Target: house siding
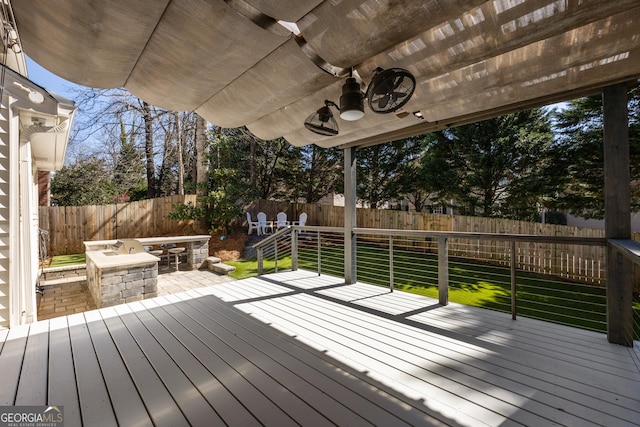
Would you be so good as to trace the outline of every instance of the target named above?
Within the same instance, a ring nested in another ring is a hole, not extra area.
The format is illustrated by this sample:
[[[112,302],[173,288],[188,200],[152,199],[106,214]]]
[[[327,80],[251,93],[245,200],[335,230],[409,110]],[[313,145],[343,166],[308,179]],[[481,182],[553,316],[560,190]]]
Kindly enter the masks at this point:
[[[10,184],[10,146],[8,112],[5,103],[7,99],[3,99],[0,108],[0,328],[9,328],[10,310],[9,290],[10,268],[9,244],[10,236],[10,226],[9,222],[10,218],[9,204]]]

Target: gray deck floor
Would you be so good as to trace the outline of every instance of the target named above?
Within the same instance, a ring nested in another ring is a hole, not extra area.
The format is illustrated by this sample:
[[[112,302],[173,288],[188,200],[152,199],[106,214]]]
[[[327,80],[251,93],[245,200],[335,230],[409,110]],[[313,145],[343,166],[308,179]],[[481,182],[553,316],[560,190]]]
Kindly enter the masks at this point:
[[[640,350],[608,344],[604,335],[522,318],[512,322],[509,315],[455,304],[440,308],[432,299],[362,284],[344,285],[340,279],[299,271],[230,282],[139,302],[53,319],[0,332],[0,405],[63,404],[66,426],[200,425],[205,426],[371,425],[390,426],[415,425],[520,425],[617,426],[640,425]]]

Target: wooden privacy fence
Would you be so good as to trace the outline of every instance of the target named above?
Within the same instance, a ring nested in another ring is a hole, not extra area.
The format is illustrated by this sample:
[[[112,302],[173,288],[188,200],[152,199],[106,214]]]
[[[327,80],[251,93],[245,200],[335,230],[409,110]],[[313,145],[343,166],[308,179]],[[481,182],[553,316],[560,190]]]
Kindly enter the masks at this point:
[[[144,200],[127,203],[110,205],[43,207],[39,208],[39,227],[48,232],[47,240],[47,252],[49,256],[83,253],[85,249],[82,242],[92,240],[108,240],[122,238],[164,236],[170,235],[185,229],[192,225],[192,221],[182,221],[172,220],[168,218],[174,204],[185,204],[189,202],[196,203],[196,195],[184,195]]]
[[[463,232],[476,233],[521,234],[544,236],[563,236],[604,238],[604,230],[492,218],[419,213],[393,210],[358,208],[356,212],[357,227],[364,228]],[[518,269],[564,278],[570,280],[601,286],[606,281],[606,249],[600,246],[547,243],[531,243],[516,244],[516,261]],[[259,211],[265,212],[269,218],[274,218],[279,211],[285,211],[290,219],[297,218],[301,212],[306,212],[308,216],[307,225],[334,227],[344,227],[344,208],[339,206],[275,202],[264,200],[259,200],[250,205],[247,210],[255,217]],[[470,259],[497,265],[510,265],[510,247],[508,242],[457,238],[450,241],[449,252],[450,256]],[[634,240],[640,240],[640,233],[633,233]]]
[[[48,232],[47,247],[48,255],[61,255],[85,252],[83,242],[89,240],[107,240],[119,238],[163,236],[174,234],[188,234],[184,231],[193,225],[193,221],[176,221],[167,218],[174,204],[196,203],[196,195],[187,195],[153,199],[114,205],[65,207],[39,207],[40,227]],[[357,227],[364,228],[491,233],[504,234],[526,234],[546,236],[603,237],[605,230],[490,218],[421,213],[392,210],[358,208],[356,212]],[[517,244],[517,264],[520,269],[598,285],[604,285],[606,260],[604,247],[584,245],[566,245],[534,242]],[[268,219],[275,219],[277,212],[285,211],[290,220],[297,220],[303,211],[308,214],[307,225],[334,227],[344,227],[344,208],[339,206],[268,201],[260,199],[250,204],[246,209],[255,218],[258,212],[266,212]],[[505,242],[457,238],[451,240],[449,246],[450,256],[468,258],[478,261],[501,265],[509,265],[510,249]],[[246,226],[246,219],[244,215],[236,223]],[[640,240],[640,233],[634,233],[633,239]]]

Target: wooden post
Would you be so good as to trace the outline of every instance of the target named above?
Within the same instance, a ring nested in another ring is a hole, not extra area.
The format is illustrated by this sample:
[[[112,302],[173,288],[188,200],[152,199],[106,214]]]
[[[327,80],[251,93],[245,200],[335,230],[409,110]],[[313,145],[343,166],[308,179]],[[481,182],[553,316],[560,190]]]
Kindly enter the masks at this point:
[[[630,213],[630,170],[627,99],[627,88],[624,83],[604,88],[602,96],[604,116],[604,167],[605,235],[606,239],[631,239]],[[633,277],[632,262],[620,254],[612,245],[607,244],[607,329],[609,342],[626,346],[633,346],[633,320],[632,299]]]
[[[344,224],[344,276],[346,285],[356,283],[357,279],[356,248],[356,237],[352,229],[356,227],[356,149],[354,147],[344,149],[344,189],[345,193]]]

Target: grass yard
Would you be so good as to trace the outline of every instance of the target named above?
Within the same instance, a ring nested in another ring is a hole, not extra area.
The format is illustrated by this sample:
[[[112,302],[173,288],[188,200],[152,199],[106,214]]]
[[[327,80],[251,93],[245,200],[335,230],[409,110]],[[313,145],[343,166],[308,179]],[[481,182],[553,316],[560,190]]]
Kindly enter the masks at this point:
[[[516,276],[516,292],[518,315],[530,317],[602,332],[606,332],[606,288],[585,285],[519,270]],[[449,300],[457,303],[505,312],[511,312],[511,299],[510,268],[476,263],[466,259],[451,259],[449,261]],[[438,299],[437,257],[433,254],[394,250],[394,285],[396,289],[419,294]],[[357,251],[358,267],[358,281],[389,288],[389,252],[386,248],[358,245]],[[343,277],[343,246],[322,247],[321,273]],[[257,275],[257,260],[227,262],[238,269],[232,276],[239,279]],[[298,268],[316,271],[318,267],[317,250],[300,248]],[[640,301],[635,301],[633,306],[636,326],[635,339],[640,339]],[[291,269],[291,258],[278,259],[278,269]],[[264,273],[275,272],[274,262],[264,260]]]
[[[84,252],[80,254],[64,255],[60,255],[52,257],[48,268],[63,267],[82,264],[86,264],[86,257]]]

